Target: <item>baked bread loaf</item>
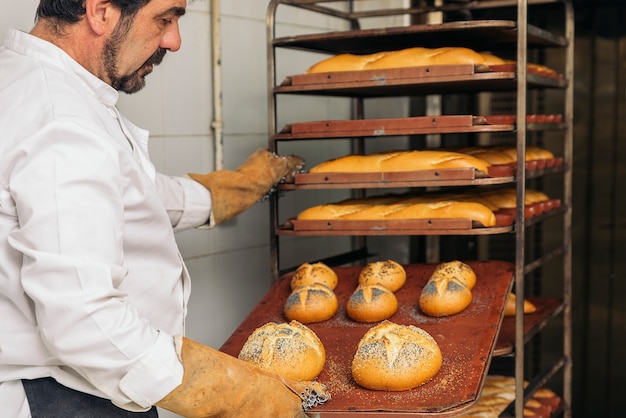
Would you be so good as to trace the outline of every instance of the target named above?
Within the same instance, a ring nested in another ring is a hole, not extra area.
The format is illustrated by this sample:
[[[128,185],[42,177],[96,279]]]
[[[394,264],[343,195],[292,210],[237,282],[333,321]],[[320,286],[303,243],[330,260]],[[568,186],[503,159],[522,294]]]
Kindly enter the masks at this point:
[[[476,283],[476,275],[472,267],[467,264],[457,260],[452,260],[454,261],[445,262],[438,264],[433,273],[433,276],[442,276],[453,277],[465,284],[470,290],[473,289]]]
[[[460,47],[450,47],[432,48],[414,47],[396,51],[394,51],[367,63],[363,69],[384,69],[434,65],[467,64],[485,64],[485,57],[475,51],[468,48]]]
[[[480,194],[480,198],[490,202],[499,209],[514,209],[517,205],[517,195],[516,189],[507,187],[508,188],[501,188],[484,192]],[[532,189],[525,189],[525,205],[530,205],[542,202],[548,201],[549,197],[545,193]]]
[[[459,153],[473,156],[488,161],[491,165],[500,164],[511,164],[517,162],[517,148],[509,146],[474,146],[472,147],[465,147],[454,149],[454,151]],[[554,159],[554,154],[547,149],[535,146],[527,146],[526,149],[525,160],[529,161],[550,159]]]
[[[514,163],[516,159],[498,150],[491,147],[466,147],[458,150],[458,152],[464,153],[484,160],[488,162],[492,165],[502,165]]]
[[[479,53],[466,47],[446,47],[434,48],[413,47],[394,51],[385,51],[362,55],[348,54],[339,54],[320,61],[306,70],[307,74],[326,72],[372,70],[421,66],[459,64],[491,65],[502,64],[507,62],[491,54]]]
[[[393,260],[386,260],[368,263],[360,272],[358,280],[358,284],[380,284],[388,288],[393,292],[395,292],[401,288],[406,282],[406,272],[402,265]]]
[[[409,151],[394,151],[364,155],[348,155],[326,161],[319,164],[310,169],[308,173],[326,173],[330,172],[353,173],[388,172],[396,172],[456,168],[472,168],[486,173],[491,165],[488,161],[471,155],[458,152],[441,150],[411,150]]]
[[[465,201],[453,200],[445,200],[428,203],[419,203],[408,206],[392,213],[384,217],[387,219],[469,219],[480,224],[485,227],[491,227],[496,225],[496,217],[492,210],[480,202]]]
[[[504,316],[514,316],[516,311],[516,295],[513,293],[509,293],[506,304],[505,305]],[[525,299],[524,298],[523,307],[523,313],[532,313],[536,311],[536,306],[531,302]]]
[[[305,73],[308,74],[328,72],[353,71],[363,70],[368,63],[377,59],[389,53],[390,52],[380,52],[365,55],[349,54],[339,54],[320,61],[309,68]]]
[[[408,197],[393,197],[369,199],[349,199],[339,202],[315,206],[304,210],[297,215],[297,220],[329,220],[333,219],[354,220],[437,219],[469,219],[486,227],[496,226],[496,218],[492,210],[483,203],[470,201],[467,197],[437,195],[439,196]]]
[[[396,297],[390,289],[380,284],[360,284],[350,297],[346,306],[346,312],[349,317],[355,321],[367,323],[378,322],[390,317],[398,310],[398,302]]]
[[[326,358],[325,350],[321,341],[311,329],[296,321],[292,321],[288,323],[278,323],[270,322],[258,328],[250,335],[239,353],[238,358],[266,370],[295,381],[305,381],[315,379],[323,369]]]
[[[301,286],[293,290],[286,300],[284,307],[284,313],[287,319],[299,321],[304,324],[324,321],[330,319],[336,312],[338,308],[338,301],[336,296],[332,289],[325,285],[318,283]]]
[[[437,273],[433,273],[422,290],[419,300],[420,309],[426,314],[430,316],[439,317],[453,315],[459,313],[469,306],[472,300],[472,294],[470,289],[463,280],[454,275],[449,275],[444,271]]]
[[[359,385],[368,389],[390,391],[402,391],[411,389],[419,386],[433,378],[441,368],[443,360],[441,351],[435,339],[428,333],[422,329],[411,325],[402,325],[386,320],[371,328],[360,340],[351,365],[352,376]]]
[[[316,283],[320,283],[325,285],[334,290],[338,283],[338,278],[335,271],[322,262],[312,263],[304,263],[298,267],[298,268],[294,273],[291,279],[290,286],[292,290],[303,285],[308,285]]]
[[[355,54],[339,54],[320,61],[308,68],[305,72],[306,74],[347,71],[375,70],[440,65],[451,65],[468,64],[490,66],[495,66],[505,64],[515,64],[517,61],[501,58],[491,53],[477,51],[463,47],[445,47],[435,48],[411,47],[400,50],[375,52],[377,53],[359,55]],[[527,67],[529,71],[548,77],[560,77],[556,71],[546,66],[528,62]]]
[[[537,160],[550,159],[554,158],[554,154],[550,151],[546,149],[534,146],[526,146],[525,155],[525,161],[532,161]],[[496,149],[500,152],[510,157],[513,161],[517,161],[517,147],[502,147]]]

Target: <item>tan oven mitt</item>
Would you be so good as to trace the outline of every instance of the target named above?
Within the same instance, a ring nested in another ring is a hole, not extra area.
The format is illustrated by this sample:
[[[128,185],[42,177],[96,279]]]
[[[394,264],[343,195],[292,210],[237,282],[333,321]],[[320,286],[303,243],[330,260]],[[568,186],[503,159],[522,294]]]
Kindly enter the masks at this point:
[[[304,410],[327,401],[330,397],[324,386],[317,382],[294,382],[271,373],[262,370],[257,367],[234,357],[183,337],[180,352],[184,368],[182,384],[155,405],[188,418],[220,418],[261,417],[284,418],[307,418]]]
[[[212,213],[210,225],[215,226],[245,211],[271,191],[273,187],[283,179],[296,173],[304,167],[304,160],[300,157],[291,155],[287,156],[281,156],[263,149],[257,149],[240,167],[233,171],[229,170],[219,170],[206,174],[188,174],[189,177],[205,186],[211,192],[212,206]]]

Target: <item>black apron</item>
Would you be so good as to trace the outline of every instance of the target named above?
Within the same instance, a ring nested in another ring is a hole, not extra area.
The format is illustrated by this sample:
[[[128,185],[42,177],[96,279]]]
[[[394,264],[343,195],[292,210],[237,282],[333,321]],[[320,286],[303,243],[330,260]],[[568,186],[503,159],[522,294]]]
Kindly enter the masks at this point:
[[[32,418],[150,418],[158,418],[157,408],[153,406],[148,412],[130,412],[117,407],[111,401],[65,387],[52,378],[42,378],[31,380],[22,380],[30,408]]]

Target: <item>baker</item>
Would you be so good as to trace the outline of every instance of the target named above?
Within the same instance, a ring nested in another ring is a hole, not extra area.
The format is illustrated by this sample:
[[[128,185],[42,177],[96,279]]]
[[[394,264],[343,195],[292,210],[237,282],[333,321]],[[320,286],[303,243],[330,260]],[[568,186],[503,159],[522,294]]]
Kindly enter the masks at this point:
[[[190,282],[175,241],[174,232],[203,224],[216,225],[247,209],[283,177],[299,169],[304,161],[295,156],[281,157],[259,149],[236,170],[183,177],[170,177],[157,173],[147,153],[148,133],[133,124],[116,109],[119,92],[134,93],[143,87],[145,78],[169,51],[177,51],[181,44],[179,20],[186,10],[186,0],[41,0],[32,32],[10,31],[0,52],[0,408],[2,417],[156,417],[158,406],[188,417],[305,417],[299,390],[309,382],[291,382],[183,337]]]

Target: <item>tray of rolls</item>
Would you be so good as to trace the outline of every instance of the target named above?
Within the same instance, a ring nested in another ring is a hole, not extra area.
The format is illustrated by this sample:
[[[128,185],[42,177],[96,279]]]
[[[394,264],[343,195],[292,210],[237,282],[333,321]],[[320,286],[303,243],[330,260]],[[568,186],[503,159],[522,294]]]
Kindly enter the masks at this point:
[[[485,380],[513,279],[514,265],[501,261],[476,261],[402,265],[388,260],[370,263],[366,266],[334,267],[335,281],[332,285],[324,281],[294,284],[301,269],[283,276],[275,283],[219,350],[291,379],[302,369],[306,376],[303,380],[314,380],[324,385],[331,398],[310,411],[318,417],[447,416],[456,415],[471,408],[477,401]],[[316,354],[309,356],[301,346],[286,354],[287,341],[302,333],[312,333],[317,345]],[[358,315],[358,306],[365,307],[384,293],[396,302],[391,310],[362,309]],[[391,270],[397,271],[398,267],[404,274],[399,286],[392,287],[395,279],[380,279]],[[265,334],[263,343],[259,345],[260,330],[267,330],[273,327],[282,327],[282,336]],[[388,358],[382,364],[365,366],[368,356]],[[334,303],[329,311],[320,309],[322,294]],[[385,288],[364,299],[363,288]],[[299,356],[306,359],[287,369],[283,365]],[[391,332],[398,329],[419,332],[420,337]],[[288,325],[298,325],[299,330],[285,331]],[[376,367],[384,369],[378,378]],[[370,346],[371,338],[381,340]],[[387,353],[376,354],[382,346]],[[314,271],[309,264],[300,266]],[[324,292],[312,291],[323,286]],[[434,300],[439,291],[442,298]],[[312,273],[309,280],[317,280]]]
[[[351,154],[325,161],[304,172],[294,175],[290,184],[300,187],[313,187],[317,185],[342,187],[356,184],[360,187],[402,187],[413,182],[414,186],[422,182],[438,185],[485,184],[499,184],[513,181],[517,168],[517,151],[515,147],[507,146],[476,146],[453,149],[435,149],[388,151],[364,155]],[[526,149],[525,166],[527,173],[537,175],[560,169],[564,160],[543,147],[529,146]],[[291,186],[283,184],[280,188],[288,188]]]
[[[511,231],[515,221],[517,211],[516,192],[515,187],[501,187],[484,191],[468,190],[456,192],[433,192],[419,195],[411,194],[389,194],[360,198],[351,198],[336,202],[309,207],[298,214],[296,218],[289,219],[276,233],[283,234],[293,233],[306,235],[325,234],[351,235],[402,234],[444,234],[448,233],[461,234],[501,233]],[[542,192],[528,188],[525,193],[524,214],[526,219],[553,213],[561,207],[561,200],[552,198]]]
[[[479,86],[483,83],[514,82],[516,78],[517,65],[515,61],[504,59],[490,53],[476,51],[470,48],[453,46],[436,48],[413,47],[392,51],[382,51],[369,54],[354,54],[348,53],[338,54],[320,61],[310,67],[303,74],[296,74],[286,77],[281,84],[273,89],[277,93],[286,93],[295,92],[302,93],[311,92],[322,93],[326,91],[335,93],[360,91],[365,94],[369,93],[375,95],[384,94],[384,90],[393,91],[393,87],[400,87],[409,85],[450,84],[457,90],[464,88],[472,89],[473,84]],[[526,67],[529,86],[563,87],[567,84],[562,75],[548,67],[530,62]],[[497,89],[497,84],[489,87]]]

